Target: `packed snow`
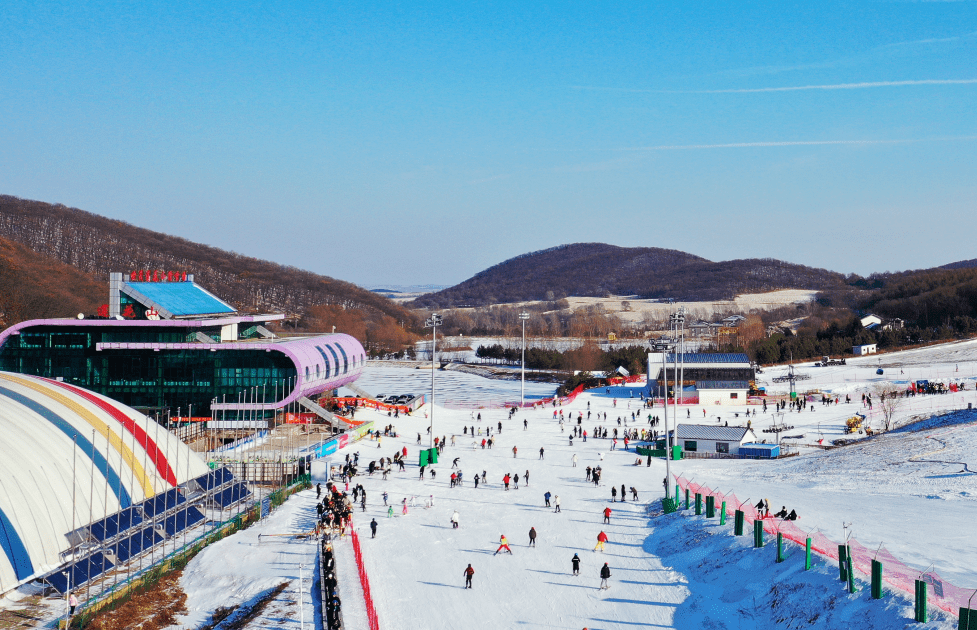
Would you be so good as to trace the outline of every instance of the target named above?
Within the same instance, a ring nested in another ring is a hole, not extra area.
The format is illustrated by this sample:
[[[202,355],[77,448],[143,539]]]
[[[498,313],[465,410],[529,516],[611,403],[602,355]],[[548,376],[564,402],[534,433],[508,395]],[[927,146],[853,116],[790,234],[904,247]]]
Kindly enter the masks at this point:
[[[591,434],[594,427],[647,428],[647,414],[662,417],[662,408],[641,409],[639,385],[588,392],[561,408],[567,421],[562,430],[550,407],[519,410],[511,420],[502,408],[474,410],[437,407],[434,434],[449,439],[439,461],[419,480],[418,450],[428,446],[428,406],[398,420],[372,410],[361,410],[356,418],[394,426],[400,436],[357,442],[339,454],[359,452],[361,474],[352,480],[368,490],[367,511],[353,513],[382,628],[766,628],[955,628],[956,619],[932,607],[929,624],[912,622],[912,595],[895,591],[881,601],[870,600],[865,582],[854,595],[843,589],[835,562],[818,558],[812,571],[803,571],[803,549],[789,545],[787,562],[776,564],[774,545],[754,550],[749,537],[732,537],[732,526],[689,514],[661,515],[665,461],[635,466],[635,451],[612,450],[611,439],[568,440],[572,424],[582,412],[582,427]],[[796,456],[772,461],[686,459],[671,463],[671,472],[752,501],[765,497],[776,510],[783,504],[802,515],[798,525],[840,541],[848,531],[869,548],[882,543],[903,562],[922,571],[930,567],[958,586],[977,588],[977,550],[971,541],[977,514],[977,413],[965,408],[976,401],[977,343],[935,347],[881,356],[884,374],[878,376],[879,356],[849,361],[847,366],[816,368],[807,363],[796,368],[815,377],[797,387],[840,397],[840,404],[823,406],[817,394],[805,410],[776,417],[757,406],[679,407],[679,422],[745,424],[747,417],[762,438],[776,439],[760,431],[776,420],[792,424]],[[215,607],[250,601],[283,580],[292,580],[281,598],[296,602],[298,563],[312,564],[316,546],[288,539],[257,542],[257,533],[286,533],[309,528],[314,514],[314,491],[297,494],[267,520],[208,549],[190,563],[183,579],[188,596],[187,626],[204,622]],[[870,439],[843,431],[845,420],[860,411],[876,429],[881,419],[860,402],[883,379],[901,386],[921,378],[966,384],[964,392],[904,399],[894,421],[903,428]],[[335,543],[348,627],[366,627],[348,539]],[[369,390],[379,382],[386,393],[419,393],[431,373],[398,368],[369,368],[359,384]],[[407,471],[366,476],[367,463],[407,447]],[[474,399],[518,400],[519,382],[485,381]],[[437,387],[463,395],[472,375],[439,371]],[[281,627],[281,620],[295,621],[294,605],[281,604],[276,613],[247,627]],[[825,451],[815,446],[843,437],[861,439],[854,444]],[[586,481],[586,466],[604,469],[599,488]],[[599,570],[607,562],[611,572],[610,589],[599,590]],[[543,506],[546,491],[560,497],[561,512]],[[475,570],[472,590],[464,589],[464,570],[470,562]],[[501,476],[519,474],[519,488],[504,489]],[[570,559],[576,552],[582,560],[580,576],[572,576]],[[605,551],[592,551],[602,530],[610,538]],[[317,586],[308,583],[303,596],[310,611]],[[513,554],[495,553],[502,535],[507,537]],[[463,470],[463,485],[450,488],[450,473]],[[492,449],[480,447],[488,427],[496,441]],[[487,483],[474,488],[473,475],[486,471]],[[379,525],[376,539],[371,538],[368,524],[374,517]],[[761,380],[786,372],[780,368],[764,370]],[[453,529],[448,519],[457,509],[461,527]],[[528,545],[531,526],[538,532],[535,548]],[[769,384],[769,393],[787,392],[787,386]],[[603,508],[612,508],[610,523],[602,524]],[[474,440],[462,427],[475,427]],[[619,501],[622,483],[628,500]],[[612,504],[611,486],[619,491]]]

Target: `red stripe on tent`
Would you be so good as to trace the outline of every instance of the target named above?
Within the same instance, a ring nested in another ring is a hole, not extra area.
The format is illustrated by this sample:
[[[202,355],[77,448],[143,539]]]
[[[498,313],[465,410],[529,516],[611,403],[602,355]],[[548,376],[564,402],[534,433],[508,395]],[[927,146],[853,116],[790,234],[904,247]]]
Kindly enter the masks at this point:
[[[85,390],[59,381],[44,379],[53,384],[69,390],[95,405],[110,415],[134,436],[136,440],[144,449],[156,468],[158,473],[172,486],[178,485],[177,479],[165,457],[164,453],[148,435],[145,430],[126,414],[100,398]]]

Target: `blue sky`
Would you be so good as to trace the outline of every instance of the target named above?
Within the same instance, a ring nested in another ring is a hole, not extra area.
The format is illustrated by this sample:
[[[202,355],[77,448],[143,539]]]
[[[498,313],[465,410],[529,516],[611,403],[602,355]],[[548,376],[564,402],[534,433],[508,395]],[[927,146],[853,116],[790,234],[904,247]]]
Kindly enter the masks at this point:
[[[928,267],[977,256],[977,2],[638,3],[112,2],[4,0],[0,10],[0,193],[61,203],[220,247],[364,284],[453,284],[511,256],[564,243],[591,242],[677,248],[714,260],[762,256],[860,274]]]

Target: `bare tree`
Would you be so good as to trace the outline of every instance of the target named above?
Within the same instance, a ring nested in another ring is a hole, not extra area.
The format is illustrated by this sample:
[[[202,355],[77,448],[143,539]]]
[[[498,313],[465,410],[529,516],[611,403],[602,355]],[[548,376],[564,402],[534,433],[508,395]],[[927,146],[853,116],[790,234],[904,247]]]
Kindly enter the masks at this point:
[[[882,432],[889,432],[893,427],[894,416],[904,400],[900,393],[899,389],[891,383],[879,383],[874,388],[874,392],[878,398],[878,404],[882,414]]]

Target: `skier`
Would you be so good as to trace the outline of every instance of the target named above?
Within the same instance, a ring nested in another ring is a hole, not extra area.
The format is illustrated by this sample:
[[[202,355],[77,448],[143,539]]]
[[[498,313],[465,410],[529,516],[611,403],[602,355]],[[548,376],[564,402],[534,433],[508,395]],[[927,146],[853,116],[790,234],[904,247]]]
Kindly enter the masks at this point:
[[[612,486],[611,492],[612,498],[612,502],[616,502],[617,491],[616,487]]]
[[[571,560],[572,565],[573,575],[578,575],[579,573],[580,558],[576,552]]]
[[[611,575],[608,563],[605,562],[603,566],[600,571],[601,582],[600,589],[608,589],[609,585],[607,581]]]
[[[610,516],[612,512],[611,508],[607,507],[603,510],[603,522],[607,524],[611,523],[610,522]]]
[[[621,501],[625,503],[626,497],[626,493],[625,486],[623,483],[620,490],[621,496]]]
[[[510,478],[509,474],[507,473],[503,478],[504,486],[506,491],[508,491],[509,490]]]
[[[608,538],[605,532],[601,531],[597,538],[598,542],[593,551],[600,549],[603,554],[604,548]]]
[[[517,446],[513,446],[512,453],[513,451],[513,457],[515,458],[517,457],[517,453],[518,451]]]
[[[551,494],[548,490],[545,494],[544,492],[545,507],[551,507],[550,502]]]
[[[554,512],[557,513],[557,512],[561,512],[560,501],[559,495],[554,495],[554,504],[555,508]]]
[[[577,466],[578,458],[577,454],[575,453],[572,457],[572,467],[576,467]]]
[[[372,533],[371,538],[375,538],[378,526],[378,524],[375,518],[373,518],[370,524],[370,528]]]
[[[517,472],[513,478],[514,485],[514,489],[518,489],[519,480],[519,476]]]
[[[316,498],[317,502],[320,499],[321,495],[321,483],[317,483],[316,488]]]
[[[384,505],[386,506],[388,503],[388,493],[385,491],[382,496],[383,497]]]
[[[537,535],[536,531],[534,527],[531,527],[531,528],[529,532],[529,540],[530,538],[529,546],[535,547],[535,543]]]
[[[633,501],[638,501],[638,493],[636,489],[632,486],[633,487],[630,487],[631,494],[632,492]]]
[[[544,449],[542,446],[539,450],[539,459],[544,459]]]
[[[472,578],[475,572],[470,563],[467,567],[463,572],[465,576],[465,589],[472,589]]]
[[[450,520],[452,524],[452,528],[455,529],[459,528],[459,522],[460,516],[456,509],[451,516]]]
[[[500,539],[500,545],[496,551],[493,555],[497,555],[501,551],[504,549],[511,555],[512,553],[509,547],[508,542],[505,536],[501,534]]]

